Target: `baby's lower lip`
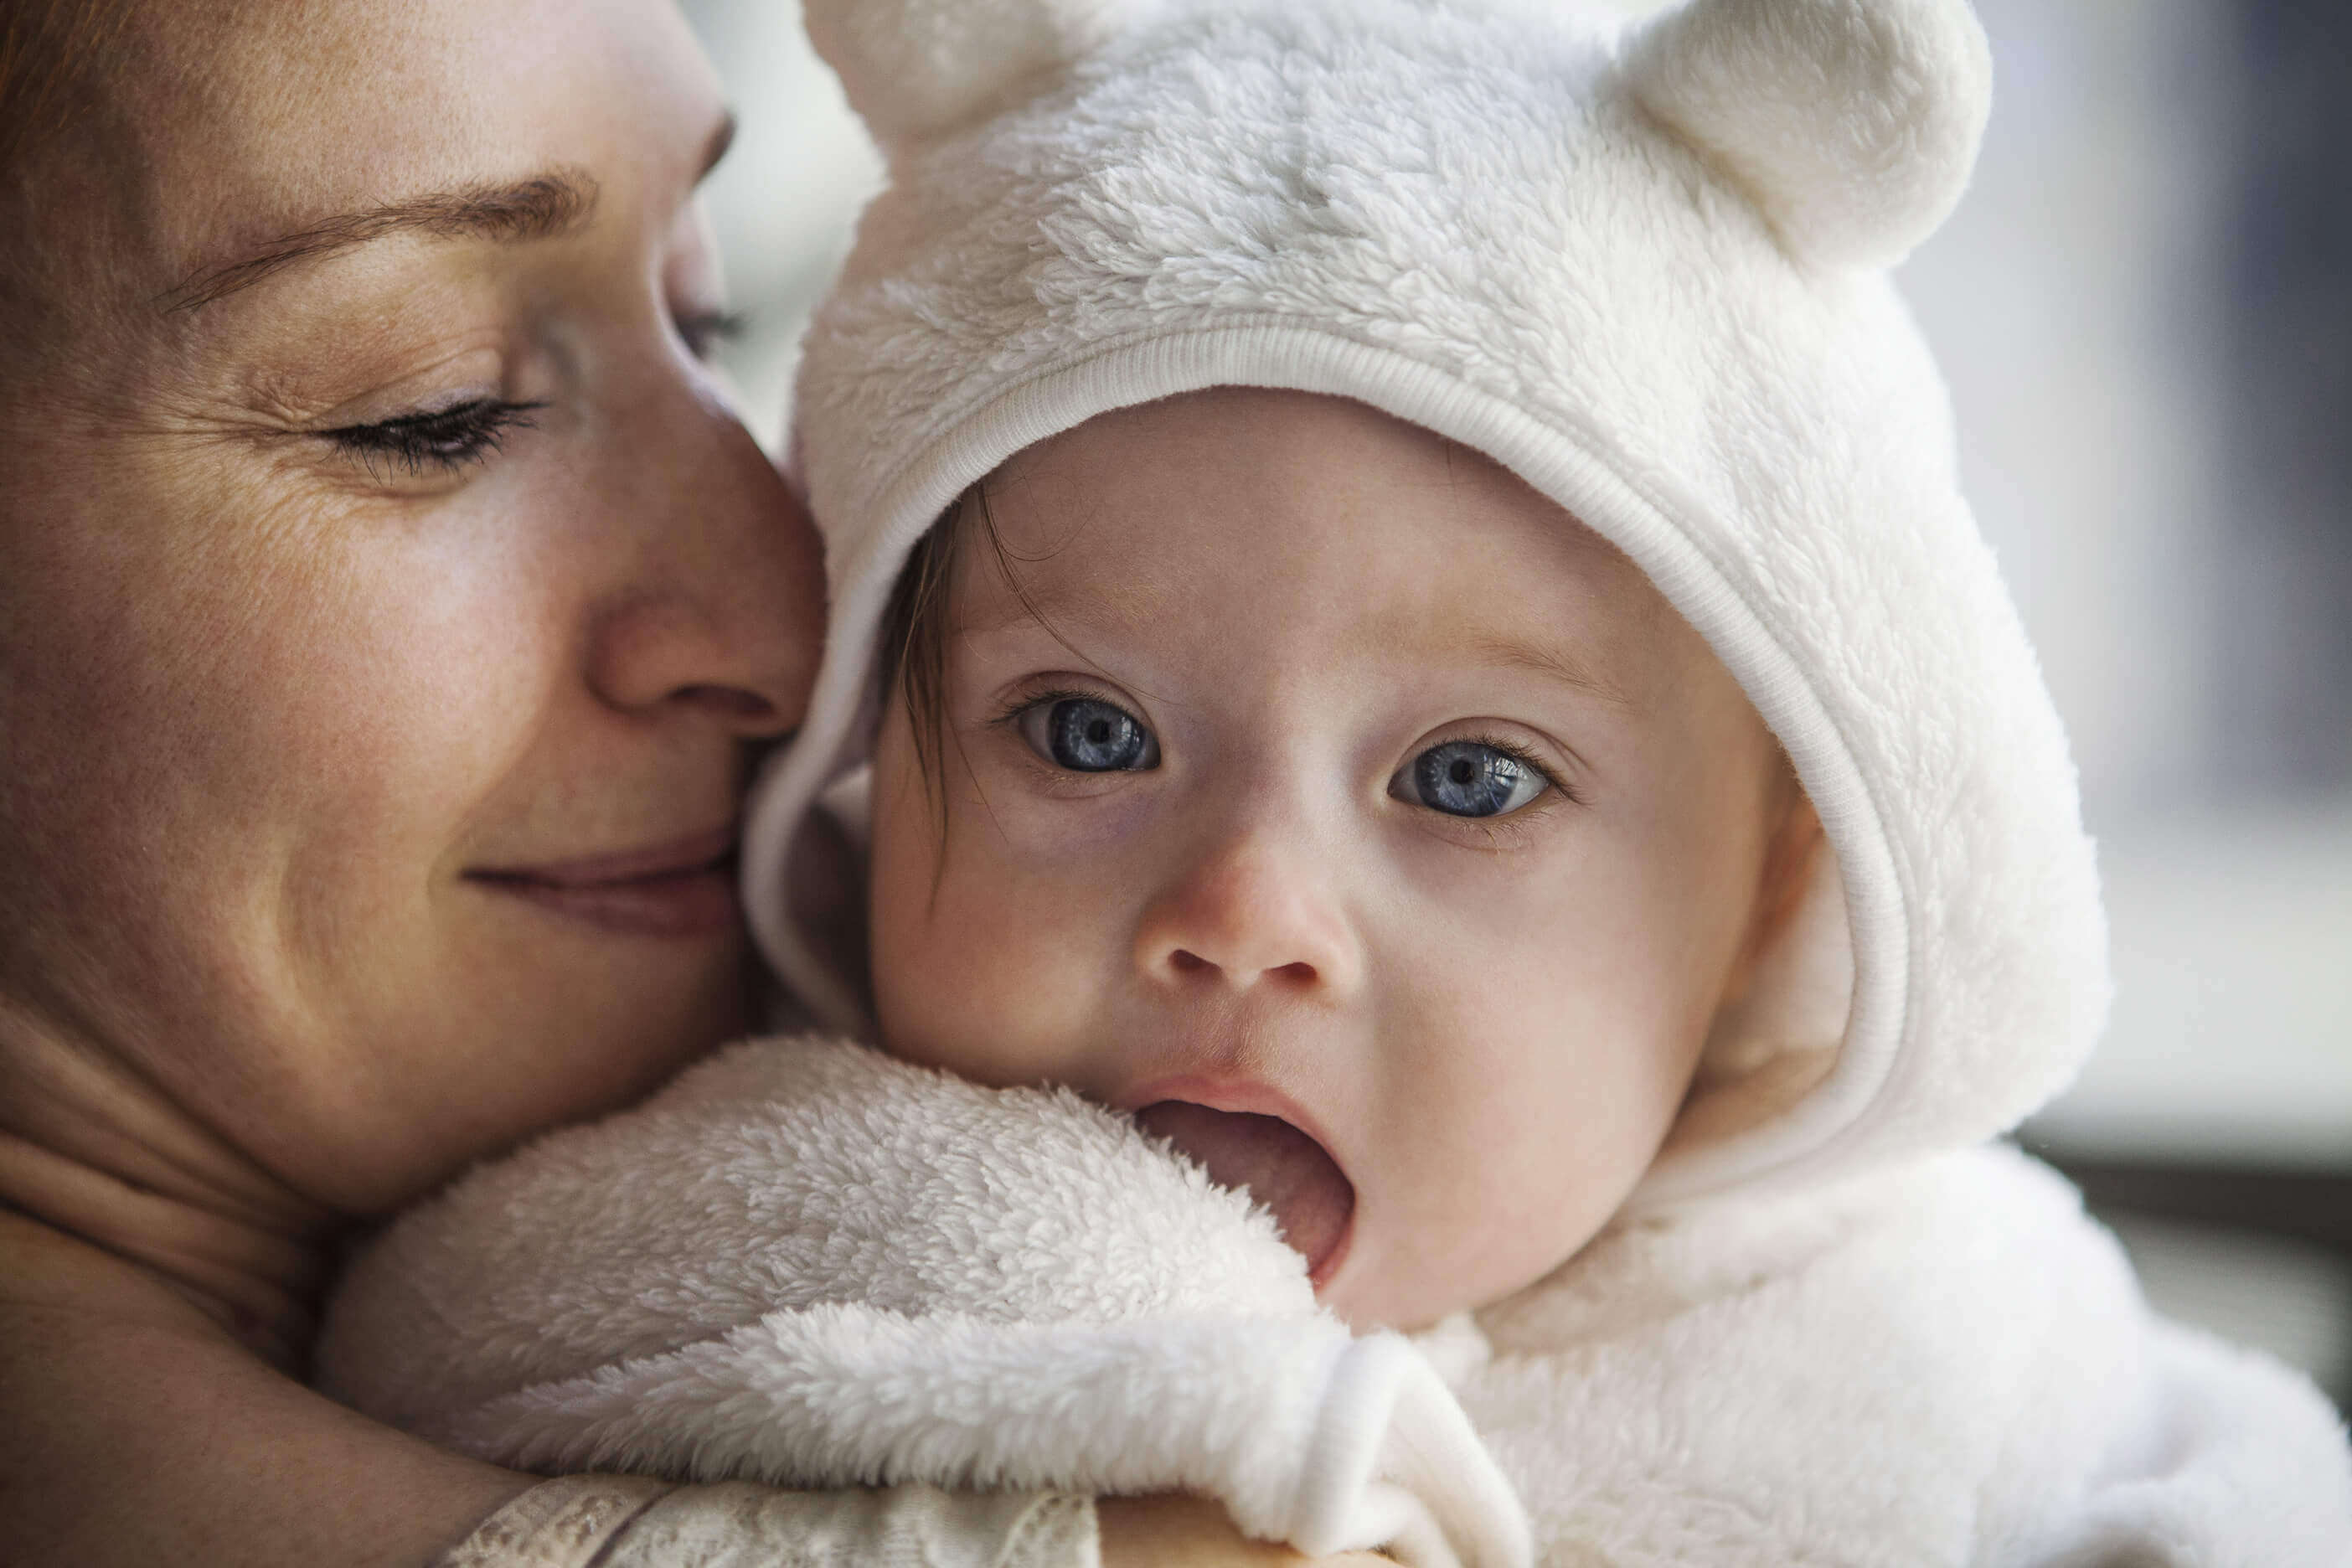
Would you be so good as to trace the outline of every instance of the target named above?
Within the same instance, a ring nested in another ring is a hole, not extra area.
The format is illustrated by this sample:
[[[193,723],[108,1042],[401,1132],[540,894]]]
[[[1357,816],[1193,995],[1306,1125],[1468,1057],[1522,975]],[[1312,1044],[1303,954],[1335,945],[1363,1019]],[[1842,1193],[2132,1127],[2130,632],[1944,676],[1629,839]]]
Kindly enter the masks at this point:
[[[1197,1162],[1220,1184],[1246,1191],[1272,1213],[1287,1244],[1307,1259],[1312,1282],[1319,1289],[1337,1269],[1352,1232],[1356,1194],[1351,1182],[1319,1142],[1281,1117],[1219,1110],[1187,1100],[1163,1099],[1137,1112],[1138,1124]]]

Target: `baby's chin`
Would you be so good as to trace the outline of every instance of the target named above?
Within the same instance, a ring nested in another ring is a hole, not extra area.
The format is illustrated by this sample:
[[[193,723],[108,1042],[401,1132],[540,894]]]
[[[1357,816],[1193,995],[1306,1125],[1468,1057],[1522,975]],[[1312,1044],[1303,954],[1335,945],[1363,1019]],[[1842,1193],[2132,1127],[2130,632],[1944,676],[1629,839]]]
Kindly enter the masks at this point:
[[[1424,1330],[1459,1311],[1473,1310],[1487,1302],[1454,1290],[1433,1289],[1429,1280],[1408,1275],[1403,1278],[1372,1264],[1354,1269],[1343,1268],[1318,1289],[1318,1300],[1349,1328],[1360,1334],[1386,1329],[1410,1333]],[[1371,1253],[1378,1244],[1369,1238],[1361,1252]]]
[[[1498,1236],[1466,1215],[1459,1224],[1423,1221],[1417,1226],[1397,1226],[1376,1185],[1360,1202],[1347,1248],[1325,1279],[1318,1279],[1318,1300],[1358,1333],[1387,1329],[1405,1332],[1423,1331],[1457,1313],[1487,1309],[1549,1278],[1570,1262],[1605,1225],[1606,1217],[1556,1233],[1518,1226]]]
[[[1515,1293],[1517,1284],[1476,1293],[1429,1289],[1429,1281],[1417,1279],[1390,1279],[1375,1268],[1353,1275],[1343,1269],[1328,1284],[1318,1286],[1318,1301],[1351,1330],[1360,1334],[1387,1329],[1412,1334],[1425,1330],[1457,1313],[1476,1310]]]
[[[1334,1153],[1286,1115],[1221,1108],[1172,1097],[1147,1103],[1134,1113],[1139,1127],[1198,1163],[1218,1184],[1247,1193],[1273,1216],[1286,1242],[1305,1258],[1319,1300],[1352,1329],[1417,1331],[1454,1314],[1499,1301],[1549,1274],[1574,1255],[1600,1225],[1577,1227],[1573,1235],[1549,1234],[1537,1225],[1496,1225],[1487,1203],[1450,1221],[1424,1214],[1407,1223],[1381,1192],[1377,1172],[1370,1192],[1361,1194]]]

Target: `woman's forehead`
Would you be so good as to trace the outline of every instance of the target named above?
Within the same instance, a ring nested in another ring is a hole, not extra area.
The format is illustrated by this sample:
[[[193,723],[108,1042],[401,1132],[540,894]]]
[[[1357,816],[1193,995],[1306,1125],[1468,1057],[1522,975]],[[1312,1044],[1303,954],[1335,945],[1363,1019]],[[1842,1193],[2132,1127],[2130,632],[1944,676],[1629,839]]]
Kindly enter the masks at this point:
[[[73,207],[117,221],[115,249],[143,275],[136,281],[163,298],[187,279],[389,205],[512,184],[557,169],[586,170],[599,185],[629,181],[674,162],[690,177],[720,112],[716,84],[673,8],[656,0],[541,0],[482,6],[459,0],[341,0],[257,6],[231,0],[184,0],[172,5],[133,7],[73,132]]]

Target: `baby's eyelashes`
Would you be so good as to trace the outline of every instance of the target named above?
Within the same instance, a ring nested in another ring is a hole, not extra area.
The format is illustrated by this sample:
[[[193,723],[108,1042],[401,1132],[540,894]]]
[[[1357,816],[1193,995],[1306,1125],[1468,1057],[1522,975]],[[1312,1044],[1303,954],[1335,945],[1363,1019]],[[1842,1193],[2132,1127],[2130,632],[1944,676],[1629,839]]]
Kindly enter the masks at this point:
[[[1494,733],[1455,733],[1419,741],[1387,780],[1389,798],[1447,817],[1501,829],[1505,822],[1552,795],[1572,801],[1577,796],[1528,745]],[[1151,772],[1165,764],[1160,741],[1150,725],[1110,692],[1065,688],[1022,694],[1005,705],[992,723],[1014,734],[1051,777],[1076,785],[1083,776]],[[1223,788],[1213,775],[1198,775],[1197,783]],[[1311,718],[1293,721],[1311,730]]]
[[[1144,771],[1159,766],[1160,750],[1156,738],[1141,721],[1116,704],[1096,698],[1073,694],[1047,694],[1027,704],[1014,717],[1014,727],[1041,759],[1066,770],[1081,773]]]
[[[1533,803],[1554,786],[1544,772],[1529,759],[1510,748],[1478,740],[1452,740],[1429,747],[1411,759],[1391,778],[1391,796],[1456,817],[1485,818],[1514,813]]]

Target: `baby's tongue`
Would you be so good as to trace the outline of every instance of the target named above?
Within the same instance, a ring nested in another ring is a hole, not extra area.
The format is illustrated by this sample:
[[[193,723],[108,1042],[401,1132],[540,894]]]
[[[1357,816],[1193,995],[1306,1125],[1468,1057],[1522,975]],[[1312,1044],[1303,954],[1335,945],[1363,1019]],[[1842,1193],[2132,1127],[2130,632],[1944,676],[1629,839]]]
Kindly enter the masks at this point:
[[[1318,1142],[1286,1121],[1274,1116],[1223,1111],[1186,1101],[1166,1100],[1147,1107],[1136,1117],[1141,1127],[1197,1161],[1215,1182],[1231,1188],[1244,1188],[1274,1215],[1287,1244],[1307,1258],[1311,1273],[1328,1259],[1347,1233],[1355,1198],[1351,1184]]]

